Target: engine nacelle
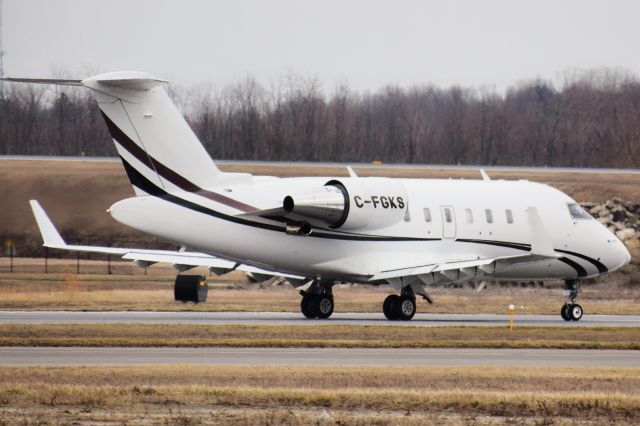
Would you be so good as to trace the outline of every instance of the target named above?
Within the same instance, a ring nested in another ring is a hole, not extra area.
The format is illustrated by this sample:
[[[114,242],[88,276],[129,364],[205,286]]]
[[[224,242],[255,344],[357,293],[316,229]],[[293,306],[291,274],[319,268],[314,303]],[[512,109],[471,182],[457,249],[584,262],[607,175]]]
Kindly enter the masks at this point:
[[[408,198],[405,188],[398,180],[386,178],[369,177],[371,178],[349,178],[328,181],[324,186],[301,193],[287,196],[283,201],[283,207],[286,212],[308,220],[311,223],[321,223],[336,229],[352,230],[365,228],[370,229],[378,229],[388,227],[405,219],[408,207]]]

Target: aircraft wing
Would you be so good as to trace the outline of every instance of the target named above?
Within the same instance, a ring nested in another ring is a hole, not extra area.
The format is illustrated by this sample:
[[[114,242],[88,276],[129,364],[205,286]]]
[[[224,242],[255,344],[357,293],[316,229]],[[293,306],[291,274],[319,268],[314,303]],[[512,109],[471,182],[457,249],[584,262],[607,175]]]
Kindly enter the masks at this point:
[[[181,251],[123,248],[77,245],[70,245],[65,242],[39,203],[35,200],[31,200],[30,204],[43,239],[45,247],[65,250],[108,254],[121,255],[123,259],[131,260],[141,266],[147,266],[156,263],[171,263],[177,270],[184,270],[199,266],[207,267],[217,274],[222,274],[234,270],[272,276],[278,276],[297,281],[304,280],[304,277],[237,263],[232,261],[215,257],[205,253]]]
[[[490,273],[494,270],[497,263],[504,265],[510,265],[559,257],[559,255],[548,256],[529,253],[524,254],[499,257],[462,260],[455,260],[410,267],[379,272],[372,276],[368,281],[376,281],[408,277],[436,273],[440,273],[450,278],[468,275],[475,275],[478,269],[482,272]]]
[[[495,271],[496,265],[505,266],[529,262],[562,257],[554,251],[552,242],[535,207],[531,206],[527,210],[530,227],[530,234],[531,248],[529,252],[519,254],[488,258],[475,257],[468,259],[454,259],[445,261],[378,272],[371,277],[368,281],[375,281],[414,277],[426,280],[428,274],[440,273],[451,280],[458,279],[467,276],[475,276],[478,272],[491,273]]]

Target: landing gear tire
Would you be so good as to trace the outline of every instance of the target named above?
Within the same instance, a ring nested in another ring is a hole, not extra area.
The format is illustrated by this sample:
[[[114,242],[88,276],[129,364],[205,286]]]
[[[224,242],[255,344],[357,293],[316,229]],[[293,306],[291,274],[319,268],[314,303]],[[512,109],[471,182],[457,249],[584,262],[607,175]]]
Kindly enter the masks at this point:
[[[330,295],[305,294],[301,301],[301,311],[306,318],[314,319],[317,318],[324,319],[328,318],[332,315],[334,308],[334,304],[333,297]]]
[[[566,321],[570,321],[572,320],[570,312],[571,308],[571,305],[569,304],[564,304],[561,309],[560,314],[561,312],[561,317]]]
[[[392,294],[385,299],[383,303],[383,312],[385,316],[388,320],[398,320],[399,317],[396,313],[395,305],[399,304],[400,296]]]
[[[583,316],[583,312],[582,307],[578,304],[573,304],[570,310],[570,314],[571,320],[575,321],[579,321],[582,317]]]
[[[307,294],[302,297],[301,302],[301,311],[306,318],[312,319],[317,317],[317,313],[314,309],[316,302],[315,304],[316,295],[312,294]]]
[[[412,319],[416,312],[416,306],[415,299],[407,295],[399,296],[399,300],[393,304],[393,308],[398,319],[405,321],[408,321]]]
[[[317,317],[321,319],[326,319],[330,317],[333,313],[334,305],[333,297],[329,295],[320,295],[315,297],[314,306]]]
[[[562,306],[561,313],[562,318],[566,321],[578,321],[582,318],[583,314],[583,308],[578,304],[574,304],[568,303]]]
[[[568,298],[566,302],[561,309],[561,314],[562,318],[566,321],[579,321],[583,315],[583,311],[581,306],[575,302],[578,296],[581,291],[581,284],[579,280],[575,279],[576,280],[565,280],[565,289],[568,293]]]

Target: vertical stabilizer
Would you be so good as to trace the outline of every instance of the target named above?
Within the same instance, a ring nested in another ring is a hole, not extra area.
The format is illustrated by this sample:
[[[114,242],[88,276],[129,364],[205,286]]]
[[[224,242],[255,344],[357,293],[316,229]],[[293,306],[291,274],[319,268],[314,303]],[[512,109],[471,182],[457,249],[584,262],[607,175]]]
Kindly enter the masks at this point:
[[[167,82],[140,72],[117,72],[98,75],[82,81],[82,85],[89,88],[93,91],[120,156],[131,181],[138,194],[150,192],[149,183],[168,192],[185,191],[196,192],[204,188],[212,188],[223,184],[249,182],[251,175],[222,173],[216,166],[186,121],[170,99],[163,87]],[[147,181],[145,187],[139,184],[143,181]]]

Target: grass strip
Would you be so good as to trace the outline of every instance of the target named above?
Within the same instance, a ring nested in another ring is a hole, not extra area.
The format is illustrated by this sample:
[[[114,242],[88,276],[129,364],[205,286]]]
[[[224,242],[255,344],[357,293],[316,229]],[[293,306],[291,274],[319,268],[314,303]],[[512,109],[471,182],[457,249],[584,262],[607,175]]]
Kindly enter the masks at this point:
[[[146,347],[249,347],[406,348],[470,347],[483,348],[547,348],[570,349],[640,349],[640,328],[632,327],[619,328],[609,327],[518,327],[512,331],[505,327],[468,327],[462,326],[440,327],[411,327],[352,325],[324,325],[317,327],[297,325],[185,325],[150,324],[2,324],[0,328],[0,346],[61,346]]]
[[[265,410],[308,409],[357,412],[384,411],[391,416],[426,412],[452,415],[539,419],[570,418],[574,420],[636,424],[640,419],[640,368],[582,368],[490,367],[483,369],[468,367],[326,367],[312,368],[289,366],[283,367],[176,366],[87,367],[0,367],[0,402],[5,410],[12,407],[37,411],[45,407],[73,412],[74,407],[85,412],[97,409],[108,409],[120,412],[134,410],[150,414],[169,407],[179,407],[186,411],[215,407],[258,408]]]
[[[46,274],[18,274],[22,279],[3,278],[0,273],[0,309],[7,310],[132,311],[185,311],[208,312],[219,311],[294,312],[300,316],[300,298],[295,290],[286,286],[279,286],[262,289],[256,284],[241,283],[241,288],[225,289],[232,277],[222,279],[219,286],[213,283],[209,290],[209,302],[197,305],[177,303],[173,300],[172,277],[167,276],[157,282],[158,277],[141,275],[127,276],[57,274],[53,281],[39,281]],[[418,303],[418,313],[463,313],[474,314],[483,313],[506,314],[508,305],[514,304],[517,310],[515,320],[517,325],[520,315],[535,314],[547,314],[558,315],[562,300],[559,286],[549,288],[524,288],[493,287],[479,293],[470,288],[460,289],[434,288],[431,293],[435,304]],[[631,284],[640,275],[633,265],[619,273],[613,274],[611,280],[627,284],[623,286],[599,285],[586,285],[580,300],[588,315],[603,314],[640,314],[640,286]],[[381,312],[383,301],[390,291],[378,288],[339,285],[334,288],[337,312]]]

